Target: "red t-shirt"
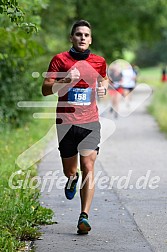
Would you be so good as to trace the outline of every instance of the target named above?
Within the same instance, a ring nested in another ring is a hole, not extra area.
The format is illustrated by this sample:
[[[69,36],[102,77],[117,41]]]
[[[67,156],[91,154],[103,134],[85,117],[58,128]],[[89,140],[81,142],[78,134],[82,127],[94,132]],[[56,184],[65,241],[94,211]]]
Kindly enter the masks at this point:
[[[96,103],[96,91],[97,79],[99,76],[106,77],[106,64],[105,59],[101,57],[94,54],[90,53],[86,60],[76,60],[67,52],[63,52],[53,57],[50,63],[48,70],[49,77],[56,79],[63,78],[67,76],[68,72],[75,68],[79,70],[80,74],[80,78],[72,83],[68,83],[65,87],[58,91],[57,117],[57,123],[70,124],[80,124],[98,121],[98,109]]]

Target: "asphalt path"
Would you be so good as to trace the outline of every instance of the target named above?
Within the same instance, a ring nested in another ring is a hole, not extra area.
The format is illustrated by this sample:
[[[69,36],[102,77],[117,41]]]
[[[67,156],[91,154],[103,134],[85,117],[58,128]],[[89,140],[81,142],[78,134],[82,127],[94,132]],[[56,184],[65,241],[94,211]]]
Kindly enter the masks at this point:
[[[126,252],[167,252],[167,200],[166,196],[167,188],[167,139],[164,134],[160,132],[157,123],[147,112],[147,107],[152,98],[152,90],[147,86],[138,85],[138,88],[134,91],[130,105],[128,107],[122,98],[117,119],[110,110],[110,99],[109,95],[105,100],[99,102],[100,119],[102,126],[102,142],[100,148],[100,152],[95,165],[96,190],[89,217],[92,229],[88,235],[83,236],[77,235],[77,223],[80,210],[79,192],[74,199],[70,201],[65,198],[64,191],[65,178],[62,173],[62,169],[61,162],[57,148],[53,150],[44,157],[39,165],[39,175],[42,179],[49,171],[52,175],[55,171],[57,177],[52,184],[48,182],[41,192],[41,204],[52,209],[55,214],[54,219],[58,224],[42,226],[41,229],[42,234],[41,239],[35,242],[35,252],[45,252],[49,251],[54,252],[66,251],[71,252],[97,251]],[[54,145],[56,138],[55,136],[49,145]]]

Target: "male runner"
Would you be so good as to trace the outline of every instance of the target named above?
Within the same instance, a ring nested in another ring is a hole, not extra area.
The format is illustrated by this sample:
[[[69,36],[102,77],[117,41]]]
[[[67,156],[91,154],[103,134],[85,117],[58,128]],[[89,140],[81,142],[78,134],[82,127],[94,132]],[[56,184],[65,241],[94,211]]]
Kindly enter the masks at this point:
[[[79,175],[77,171],[78,157],[79,155],[80,167],[82,174],[82,183],[80,192],[81,204],[81,211],[78,222],[78,234],[87,234],[91,229],[88,219],[88,215],[94,194],[94,187],[93,183],[94,179],[94,165],[99,149],[98,145],[100,141],[100,126],[98,114],[98,109],[96,103],[96,93],[101,99],[105,95],[108,85],[108,81],[106,75],[106,63],[104,58],[91,53],[88,48],[92,41],[90,24],[86,20],[81,20],[74,23],[71,30],[70,40],[72,44],[72,48],[68,51],[60,53],[53,57],[50,63],[47,74],[42,87],[42,92],[44,96],[58,92],[57,117],[56,122],[59,145],[59,149],[62,161],[64,174],[68,179],[65,188],[65,196],[70,200],[75,196]]]

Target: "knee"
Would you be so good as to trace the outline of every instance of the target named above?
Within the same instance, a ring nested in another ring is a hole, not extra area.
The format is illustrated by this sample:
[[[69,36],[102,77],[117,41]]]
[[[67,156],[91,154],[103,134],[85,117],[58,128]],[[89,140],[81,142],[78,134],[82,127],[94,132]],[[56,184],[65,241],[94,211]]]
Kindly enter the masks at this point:
[[[82,173],[85,175],[90,174],[88,173],[93,173],[94,171],[94,165],[92,163],[88,162],[86,163],[84,163],[81,168],[82,169]]]
[[[75,172],[73,171],[68,170],[64,169],[63,168],[64,175],[68,178],[70,178],[72,175],[72,177],[76,175],[76,170]]]

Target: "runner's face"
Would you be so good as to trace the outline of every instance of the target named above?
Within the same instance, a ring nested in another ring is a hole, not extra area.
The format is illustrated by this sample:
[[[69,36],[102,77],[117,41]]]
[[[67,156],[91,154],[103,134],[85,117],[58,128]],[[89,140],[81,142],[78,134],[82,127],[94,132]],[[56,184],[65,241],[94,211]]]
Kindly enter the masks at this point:
[[[81,26],[77,27],[74,33],[70,38],[71,41],[73,45],[76,50],[82,52],[86,50],[87,48],[88,50],[89,44],[90,46],[92,40],[91,36],[91,32],[89,28],[86,26]]]

